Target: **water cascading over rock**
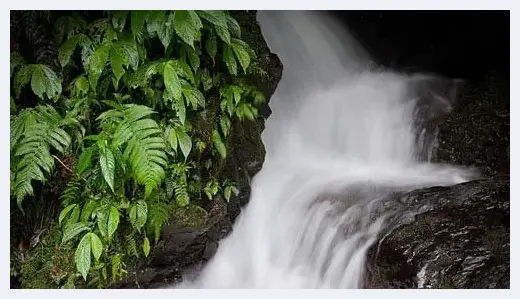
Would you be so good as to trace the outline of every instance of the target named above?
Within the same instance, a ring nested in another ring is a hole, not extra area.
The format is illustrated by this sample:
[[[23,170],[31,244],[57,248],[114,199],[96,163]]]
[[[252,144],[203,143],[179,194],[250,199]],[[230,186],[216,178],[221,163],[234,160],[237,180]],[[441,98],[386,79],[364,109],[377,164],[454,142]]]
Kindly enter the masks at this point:
[[[392,204],[404,192],[424,187],[453,185],[477,177],[471,169],[430,163],[429,159],[436,143],[435,118],[449,111],[456,98],[460,81],[424,74],[406,74],[380,68],[346,30],[321,13],[298,11],[260,11],[257,17],[270,50],[279,56],[284,66],[283,76],[269,104],[273,112],[267,121],[263,137],[267,153],[262,170],[253,178],[251,200],[239,217],[231,234],[221,242],[216,254],[198,277],[177,287],[185,288],[357,288],[363,285],[366,251],[396,218],[403,217],[398,205]]]

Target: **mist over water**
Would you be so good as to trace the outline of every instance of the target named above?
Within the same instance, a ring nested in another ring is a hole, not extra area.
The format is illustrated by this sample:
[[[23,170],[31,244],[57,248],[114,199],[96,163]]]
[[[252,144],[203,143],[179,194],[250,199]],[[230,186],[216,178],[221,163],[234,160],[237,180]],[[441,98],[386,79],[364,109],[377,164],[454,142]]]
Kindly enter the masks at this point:
[[[262,137],[268,153],[263,168],[253,179],[251,199],[239,217],[231,234],[221,242],[216,254],[196,280],[187,282],[177,287],[202,288],[358,288],[363,286],[366,252],[377,240],[392,215],[377,208],[382,201],[391,200],[392,194],[430,186],[452,185],[474,178],[476,174],[465,168],[433,164],[428,161],[435,149],[436,135],[435,128],[424,124],[449,111],[454,99],[449,91],[451,85],[449,80],[426,75],[411,75],[380,69],[347,31],[324,14],[304,11],[258,11],[258,18],[263,34],[272,52],[279,56],[284,66],[282,78],[269,104],[273,112],[268,120]]]

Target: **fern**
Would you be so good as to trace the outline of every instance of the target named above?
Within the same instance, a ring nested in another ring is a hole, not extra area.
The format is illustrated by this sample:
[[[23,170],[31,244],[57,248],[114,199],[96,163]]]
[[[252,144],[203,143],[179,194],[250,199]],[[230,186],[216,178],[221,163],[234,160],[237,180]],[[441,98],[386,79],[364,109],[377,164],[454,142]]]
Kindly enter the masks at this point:
[[[137,182],[145,186],[145,196],[150,195],[153,190],[158,188],[165,176],[165,171],[164,169],[167,164],[167,157],[165,152],[166,144],[162,136],[162,132],[157,123],[153,120],[146,117],[155,112],[152,109],[145,106],[135,105],[129,105],[123,111],[123,120],[115,134],[114,141],[116,145],[127,143],[127,145],[122,158],[130,164]]]
[[[148,215],[147,219],[146,226],[148,232],[154,235],[155,243],[157,243],[159,239],[162,226],[168,223],[171,207],[168,203],[167,199],[162,192],[154,192],[146,201],[148,208]]]
[[[33,195],[32,180],[44,182],[47,176],[51,175],[54,167],[54,159],[51,153],[51,148],[55,149],[58,153],[64,154],[71,142],[71,138],[69,134],[60,127],[64,127],[64,120],[54,108],[50,106],[38,106],[33,110],[29,109],[20,113],[13,123],[15,128],[14,132],[14,136],[11,137],[14,141],[14,158],[16,162],[15,168],[16,170],[14,194],[20,207],[23,199],[27,196]]]
[[[65,207],[66,206],[77,201],[77,200],[80,196],[80,193],[82,185],[82,181],[77,177],[76,177],[70,181],[67,185],[60,198],[60,199]]]
[[[124,236],[124,243],[125,251],[131,256],[139,257],[138,251],[138,249],[135,237],[133,234],[129,234]]]

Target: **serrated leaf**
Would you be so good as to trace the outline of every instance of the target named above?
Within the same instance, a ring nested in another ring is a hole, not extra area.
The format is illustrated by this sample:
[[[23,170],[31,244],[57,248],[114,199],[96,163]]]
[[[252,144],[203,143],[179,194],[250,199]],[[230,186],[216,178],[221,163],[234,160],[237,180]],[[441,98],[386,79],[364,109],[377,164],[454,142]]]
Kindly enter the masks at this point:
[[[231,36],[227,26],[223,27],[219,26],[215,26],[215,31],[217,34],[221,39],[223,41],[227,44],[230,44],[231,40]]]
[[[172,39],[174,30],[174,24],[173,17],[171,13],[167,13],[169,14],[165,16],[165,20],[164,23],[162,23],[157,32],[157,34],[163,45],[166,51]]]
[[[183,131],[181,129],[177,129],[177,134],[179,146],[186,160],[192,148],[192,141],[190,137]]]
[[[78,272],[80,272],[84,280],[86,281],[88,273],[90,269],[91,265],[91,235],[86,234],[81,240],[76,250],[75,255],[75,261]]]
[[[101,241],[99,237],[94,233],[88,233],[90,234],[91,248],[92,253],[96,261],[99,261],[99,259],[101,255],[103,250],[103,246]]]
[[[147,257],[148,257],[150,250],[150,243],[148,238],[146,237],[145,236],[143,243],[143,252],[146,258]]]
[[[164,81],[166,88],[171,95],[176,99],[177,99],[181,98],[182,94],[181,84],[178,77],[175,67],[175,63],[171,60],[165,64],[164,69],[163,78],[164,76]]]
[[[117,10],[119,11],[113,11],[112,21],[112,25],[115,30],[121,32],[124,28],[126,24],[127,14],[128,16],[128,11]]]
[[[199,55],[200,54],[196,53],[195,49],[191,48],[185,48],[188,58],[193,69],[195,72],[200,66],[200,60]]]
[[[77,206],[77,204],[73,204],[69,205],[62,210],[59,216],[59,223],[61,226],[61,224],[63,220],[68,214],[71,210]]]
[[[226,159],[227,155],[227,151],[224,143],[223,143],[221,138],[220,135],[217,130],[213,130],[212,134],[212,138],[213,144],[219,154],[223,160]]]
[[[19,97],[22,89],[25,85],[31,81],[32,76],[35,66],[35,65],[30,64],[32,65],[25,65],[21,67],[15,75],[14,80],[14,84],[15,94],[17,98]]]
[[[136,223],[137,227],[141,227],[144,226],[147,220],[148,214],[148,207],[146,202],[142,200],[141,200],[139,201],[138,201],[136,206],[137,214]]]
[[[174,128],[170,128],[168,136],[168,140],[173,150],[175,151],[177,150],[178,142],[177,134],[175,129]]]
[[[89,84],[85,76],[81,75],[75,79],[74,82],[74,96],[79,97],[81,97],[87,94],[88,94],[89,88]]]
[[[224,115],[220,117],[220,123],[221,129],[225,137],[227,137],[229,133],[229,131],[231,127],[231,122],[228,116]]]
[[[232,17],[230,15],[226,14],[226,17],[228,28],[232,36],[235,37],[240,38],[241,36],[241,31],[240,26],[236,20]]]
[[[70,240],[82,232],[90,229],[85,223],[79,222],[75,222],[77,223],[73,223],[66,226],[65,227],[63,231],[62,244],[63,244]]]
[[[123,67],[124,66],[128,66],[129,62],[128,57],[125,52],[119,44],[113,44],[110,49],[110,62],[112,70],[113,73],[116,79],[116,83],[118,83],[121,77],[124,75],[125,71]]]
[[[203,94],[198,90],[190,87],[191,88],[184,88],[183,90],[184,98],[185,96],[187,102],[192,104],[193,109],[196,110],[198,105],[199,106],[203,108],[205,107],[205,102]]]
[[[186,114],[186,109],[184,101],[182,98],[181,98],[174,100],[174,107],[177,113],[177,117],[178,116],[181,123],[183,125],[185,124]]]
[[[113,234],[114,234],[118,227],[120,219],[120,215],[118,209],[115,207],[111,207],[109,211],[107,226],[108,232],[108,238],[111,239]]]
[[[232,48],[242,67],[245,74],[247,71],[248,66],[249,68],[250,62],[250,57],[247,50],[243,47],[242,43],[238,42],[237,43],[237,39],[232,39],[231,44]]]
[[[64,43],[61,45],[58,51],[58,62],[59,60],[61,66],[64,67],[70,62],[70,59],[78,43],[78,42],[77,38],[72,37],[74,38],[69,39]]]
[[[55,98],[61,94],[62,90],[61,79],[59,79],[55,72],[48,67],[44,65],[39,64],[34,66],[34,70],[32,74],[31,87],[34,93],[39,97],[43,99],[45,94],[50,99]]]
[[[105,180],[113,192],[115,192],[114,189],[114,180],[115,164],[115,160],[113,154],[109,149],[105,147],[102,147],[98,150],[100,150],[100,157],[99,161],[102,173]]]
[[[228,68],[229,72],[233,75],[237,75],[237,64],[235,58],[233,54],[233,51],[229,45],[225,44],[223,47],[223,60]]]
[[[215,63],[215,59],[217,52],[217,43],[216,36],[212,34],[207,40],[205,46],[207,52],[211,59],[212,59],[213,63]]]
[[[101,44],[94,52],[91,57],[88,65],[89,67],[88,76],[90,84],[93,90],[96,90],[97,83],[99,78],[105,67],[109,56],[110,46],[109,44]]]
[[[132,11],[131,14],[131,30],[134,36],[138,35],[142,30],[145,23],[146,18],[147,14],[147,11]]]
[[[227,26],[227,22],[226,16],[224,12],[219,10],[206,10],[202,11],[196,11],[199,16],[204,19],[216,26],[221,26],[225,27]]]
[[[179,10],[174,12],[174,25],[175,31],[179,37],[191,47],[193,48],[194,46],[193,44],[196,37],[197,30],[195,22],[188,11]]]

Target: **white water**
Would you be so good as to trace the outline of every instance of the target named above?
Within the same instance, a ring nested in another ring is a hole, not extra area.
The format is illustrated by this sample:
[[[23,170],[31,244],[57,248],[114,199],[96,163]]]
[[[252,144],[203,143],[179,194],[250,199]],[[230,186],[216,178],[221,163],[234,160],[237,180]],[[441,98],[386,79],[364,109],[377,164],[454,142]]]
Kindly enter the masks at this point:
[[[251,200],[237,221],[232,234],[222,241],[215,256],[195,281],[183,283],[180,287],[213,288],[362,288],[366,250],[377,241],[378,234],[385,226],[385,215],[376,215],[372,209],[378,201],[385,200],[392,190],[409,190],[425,186],[448,185],[464,182],[474,174],[466,170],[449,166],[434,165],[419,159],[424,152],[431,152],[433,143],[423,143],[424,131],[415,125],[414,117],[418,100],[413,82],[421,77],[376,70],[368,56],[345,29],[317,13],[305,12],[260,11],[258,18],[264,36],[271,50],[279,56],[284,66],[282,79],[270,103],[273,113],[267,121],[263,139],[268,153],[262,170],[253,178]],[[448,104],[450,100],[437,98],[428,103],[429,107]]]

